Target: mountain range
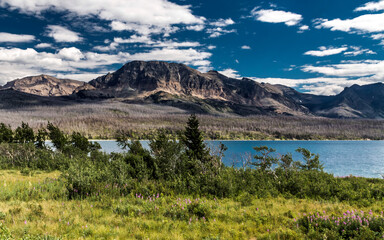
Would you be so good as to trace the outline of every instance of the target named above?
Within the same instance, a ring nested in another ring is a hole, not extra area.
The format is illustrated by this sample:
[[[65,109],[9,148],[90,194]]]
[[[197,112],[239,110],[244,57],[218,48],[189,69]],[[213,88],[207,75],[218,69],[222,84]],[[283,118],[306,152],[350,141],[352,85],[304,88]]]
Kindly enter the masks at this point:
[[[74,102],[88,102],[113,100],[128,103],[144,104],[153,103],[173,106],[200,113],[219,114],[226,113],[230,114],[249,115],[261,114],[270,115],[317,116],[336,118],[363,118],[380,119],[384,118],[384,85],[380,83],[362,86],[356,85],[346,88],[339,94],[334,96],[321,96],[299,92],[292,88],[282,85],[274,85],[266,83],[260,83],[248,78],[237,79],[227,77],[216,71],[202,73],[183,64],[154,61],[132,61],[123,66],[115,72],[104,75],[92,80],[87,83],[68,79],[58,79],[51,76],[43,75],[13,80],[0,88],[0,107],[14,107],[20,105],[39,105],[70,104]]]

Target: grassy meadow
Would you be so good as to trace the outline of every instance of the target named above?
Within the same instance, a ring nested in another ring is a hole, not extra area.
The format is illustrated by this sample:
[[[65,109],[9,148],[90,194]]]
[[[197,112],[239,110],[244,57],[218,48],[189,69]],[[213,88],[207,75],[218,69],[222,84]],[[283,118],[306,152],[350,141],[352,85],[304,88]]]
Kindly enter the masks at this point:
[[[316,239],[317,235],[312,236],[307,234],[303,226],[299,223],[299,219],[306,215],[315,214],[342,217],[345,212],[354,210],[368,212],[372,211],[372,215],[382,217],[383,202],[379,201],[365,207],[332,201],[320,201],[304,199],[278,197],[274,198],[266,198],[257,196],[230,198],[221,198],[187,195],[164,196],[161,194],[153,196],[142,196],[138,193],[132,193],[128,195],[114,198],[107,195],[94,196],[82,199],[68,200],[65,187],[59,180],[60,172],[56,171],[52,172],[31,171],[27,175],[16,170],[1,170],[0,175],[0,217],[2,226],[0,232],[0,239],[57,239],[298,239],[311,238]],[[190,211],[192,205],[202,206],[200,210],[195,212]]]

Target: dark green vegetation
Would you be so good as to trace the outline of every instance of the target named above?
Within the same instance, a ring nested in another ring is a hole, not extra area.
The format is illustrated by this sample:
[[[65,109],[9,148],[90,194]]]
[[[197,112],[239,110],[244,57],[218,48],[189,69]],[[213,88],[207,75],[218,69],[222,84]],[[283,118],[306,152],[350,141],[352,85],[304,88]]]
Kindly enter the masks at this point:
[[[204,134],[199,128],[199,122],[195,115],[191,115],[184,130],[177,138],[165,130],[158,131],[150,142],[150,150],[143,149],[139,141],[128,141],[127,135],[121,134],[118,139],[120,146],[128,150],[124,153],[107,154],[100,151],[100,146],[89,142],[82,134],[75,132],[70,135],[65,134],[56,126],[50,123],[36,133],[25,122],[14,131],[5,124],[0,125],[0,168],[16,170],[29,177],[37,171],[49,171],[58,170],[62,173],[58,179],[47,179],[37,185],[14,185],[11,192],[4,190],[0,200],[43,201],[47,199],[65,201],[71,204],[80,201],[79,206],[90,201],[100,204],[106,201],[114,207],[102,210],[120,217],[141,218],[154,224],[161,219],[166,218],[187,226],[197,221],[201,224],[210,224],[206,230],[214,232],[216,237],[228,238],[227,229],[220,234],[214,231],[215,220],[219,220],[223,224],[231,224],[233,220],[227,219],[225,211],[215,203],[217,198],[224,202],[230,199],[240,204],[247,216],[234,222],[239,225],[243,221],[251,221],[261,231],[266,231],[266,224],[272,224],[271,215],[266,212],[260,213],[254,204],[256,200],[260,203],[269,199],[285,199],[284,201],[305,199],[333,204],[346,204],[355,208],[364,208],[375,206],[384,200],[384,180],[352,177],[338,178],[324,172],[318,156],[302,148],[296,150],[302,154],[303,158],[295,161],[289,153],[278,158],[272,154],[275,150],[264,146],[254,148],[256,152],[254,159],[244,163],[242,169],[222,165],[221,159],[227,148],[222,144],[216,154],[212,155],[203,141]],[[379,209],[368,215],[340,215],[342,211],[332,211],[331,215],[316,215],[309,218],[305,215],[319,210],[311,208],[302,210],[300,214],[289,211],[285,213],[287,218],[281,223],[288,229],[274,235],[260,235],[266,237],[289,239],[305,237],[316,239],[324,235],[330,239],[344,239],[380,238],[384,233],[384,221]],[[259,234],[250,227],[244,235],[230,235],[239,238],[252,238]],[[46,138],[50,139],[57,150],[53,151],[43,143]],[[28,208],[43,216],[44,210],[38,205]],[[9,234],[6,227],[0,226],[0,236],[5,237]],[[183,200],[174,201],[175,196],[188,196]],[[34,221],[40,216],[33,216],[24,221]],[[156,231],[149,225],[147,230]],[[278,220],[273,220],[273,224],[279,224]],[[66,235],[72,230],[67,229]],[[218,211],[224,211],[223,216]],[[87,236],[92,238],[92,232]]]

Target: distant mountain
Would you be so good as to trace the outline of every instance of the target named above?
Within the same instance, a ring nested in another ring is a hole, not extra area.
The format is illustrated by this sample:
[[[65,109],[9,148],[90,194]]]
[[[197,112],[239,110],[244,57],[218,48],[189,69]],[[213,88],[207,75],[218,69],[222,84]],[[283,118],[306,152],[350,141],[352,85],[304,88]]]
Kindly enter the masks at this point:
[[[42,96],[64,96],[71,95],[75,91],[86,89],[90,90],[94,88],[88,84],[84,82],[74,80],[64,79],[59,79],[51,76],[45,75],[40,75],[38,76],[26,77],[21,79],[17,79],[9,82],[2,88],[7,89],[13,89],[18,91],[37,95]]]
[[[339,94],[335,96],[325,97],[324,100],[309,107],[315,114],[328,117],[337,118],[384,118],[384,84],[380,83],[374,83],[376,84],[365,85],[361,86],[355,85],[346,88]]]
[[[261,84],[249,79],[243,78],[242,80],[229,78],[215,71],[210,71],[207,73],[202,73],[183,64],[152,61],[148,62],[140,61],[134,61],[126,64],[116,72],[107,74],[89,82],[93,86],[100,92],[106,95],[124,99],[125,101],[162,103],[205,112],[232,112],[240,114],[263,114],[276,113],[294,115],[303,115],[310,114],[309,110],[304,106],[283,95],[278,89],[268,84]],[[90,91],[87,93],[91,94],[94,92]]]
[[[318,116],[334,118],[361,118],[384,119],[384,84],[380,83],[362,86],[356,85],[346,88],[340,94],[333,96],[320,96],[299,92],[290,87],[257,82],[248,78],[239,79],[229,78],[216,71],[210,71],[206,73],[202,73],[183,64],[154,61],[134,61],[126,64],[115,72],[101,76],[87,83],[66,79],[59,79],[45,75],[18,79],[7,83],[0,92],[0,107],[34,104],[48,105],[53,104],[68,104],[80,101],[85,103],[114,97],[116,101],[142,104],[153,103],[173,106],[195,112],[215,114],[230,113],[245,115],[263,114],[272,115],[281,114],[299,116]]]

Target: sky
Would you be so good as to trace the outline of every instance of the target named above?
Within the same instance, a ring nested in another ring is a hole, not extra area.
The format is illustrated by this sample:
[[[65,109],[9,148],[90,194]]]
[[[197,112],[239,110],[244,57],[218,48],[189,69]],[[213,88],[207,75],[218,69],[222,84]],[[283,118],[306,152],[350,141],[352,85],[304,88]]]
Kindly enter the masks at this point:
[[[0,0],[0,85],[4,84],[8,81],[27,76],[46,74],[58,77],[87,81],[116,70],[129,61],[138,60],[156,60],[183,63],[200,71],[216,70],[230,77],[238,78],[247,77],[259,82],[286,85],[302,92],[324,95],[334,95],[339,93],[346,87],[356,84],[362,85],[384,81],[384,0],[369,1],[365,0],[277,0],[273,1],[225,0],[47,0]]]

